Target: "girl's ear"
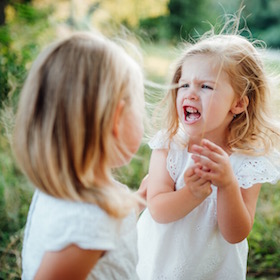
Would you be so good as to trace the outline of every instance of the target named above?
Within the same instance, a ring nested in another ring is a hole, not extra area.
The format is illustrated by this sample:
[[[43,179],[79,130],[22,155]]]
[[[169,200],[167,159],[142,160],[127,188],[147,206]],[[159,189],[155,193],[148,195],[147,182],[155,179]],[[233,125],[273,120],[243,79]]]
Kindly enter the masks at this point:
[[[113,135],[114,137],[119,138],[120,133],[121,117],[124,109],[125,103],[126,102],[122,99],[118,104],[114,115],[113,118],[113,131],[112,129]]]
[[[249,101],[248,96],[244,96],[243,98],[235,100],[232,105],[231,110],[232,113],[236,115],[240,114],[240,113],[244,112],[247,107],[249,103]]]

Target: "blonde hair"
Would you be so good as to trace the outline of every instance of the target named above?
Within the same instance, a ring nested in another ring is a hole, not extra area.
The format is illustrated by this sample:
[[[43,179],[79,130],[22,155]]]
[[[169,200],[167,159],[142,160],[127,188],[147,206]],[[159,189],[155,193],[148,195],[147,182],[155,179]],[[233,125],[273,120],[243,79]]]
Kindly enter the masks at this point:
[[[21,93],[15,124],[13,148],[17,161],[23,171],[38,189],[54,197],[87,202],[97,204],[109,214],[115,217],[124,217],[135,204],[136,197],[125,188],[116,187],[117,183],[111,174],[110,162],[113,157],[120,153],[112,133],[113,127],[113,117],[120,99],[126,100],[126,107],[130,107],[143,92],[143,83],[141,70],[137,63],[117,44],[99,35],[82,32],[74,34],[67,38],[53,44],[40,54],[30,71]]]
[[[273,89],[270,77],[266,72],[261,58],[261,54],[257,47],[263,44],[259,41],[250,41],[238,34],[215,34],[214,29],[206,33],[198,40],[193,43],[185,43],[183,54],[177,62],[175,66],[175,70],[172,79],[172,85],[175,85],[168,92],[164,100],[167,105],[163,118],[163,125],[167,130],[170,139],[176,135],[180,127],[176,107],[177,85],[181,76],[182,66],[187,57],[204,54],[215,58],[220,65],[221,71],[225,71],[228,75],[233,89],[237,97],[241,100],[247,95],[249,102],[248,106],[243,113],[237,115],[232,121],[229,126],[229,132],[227,136],[227,142],[230,149],[232,150],[250,154],[263,154],[268,152],[274,147],[279,146],[280,140],[280,126],[273,119],[269,102]]]

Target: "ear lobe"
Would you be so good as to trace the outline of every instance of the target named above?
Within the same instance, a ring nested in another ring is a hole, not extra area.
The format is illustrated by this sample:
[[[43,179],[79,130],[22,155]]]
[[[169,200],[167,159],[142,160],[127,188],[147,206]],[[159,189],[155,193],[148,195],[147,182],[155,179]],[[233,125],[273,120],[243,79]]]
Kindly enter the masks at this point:
[[[113,117],[113,129],[112,131],[114,137],[119,138],[120,132],[121,116],[124,109],[125,103],[126,102],[122,99],[117,106],[115,113]]]
[[[234,102],[231,108],[231,112],[236,115],[241,113],[244,112],[247,107],[249,103],[249,101],[248,96],[244,96],[244,97],[238,100],[234,101]]]

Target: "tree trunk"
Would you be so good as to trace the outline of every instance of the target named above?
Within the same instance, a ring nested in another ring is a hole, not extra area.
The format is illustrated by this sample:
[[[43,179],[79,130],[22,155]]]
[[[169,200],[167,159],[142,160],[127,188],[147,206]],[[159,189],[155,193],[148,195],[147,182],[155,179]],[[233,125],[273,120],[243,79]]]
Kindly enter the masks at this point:
[[[0,26],[5,25],[5,12],[6,0],[0,0]]]

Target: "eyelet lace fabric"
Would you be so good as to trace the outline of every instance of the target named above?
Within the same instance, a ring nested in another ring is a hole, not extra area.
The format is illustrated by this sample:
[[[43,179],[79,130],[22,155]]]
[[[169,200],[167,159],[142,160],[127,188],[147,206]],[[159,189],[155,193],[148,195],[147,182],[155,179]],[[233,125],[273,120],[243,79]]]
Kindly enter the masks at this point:
[[[275,184],[280,178],[280,169],[277,165],[278,160],[274,161],[275,156],[276,152],[270,157],[261,156],[259,157],[254,157],[238,155],[233,155],[234,158],[238,157],[244,159],[240,165],[236,175],[239,183],[242,188],[246,189],[257,183],[263,183],[267,182],[273,184]],[[280,155],[279,158],[280,160]]]
[[[141,280],[158,280],[162,279],[175,280],[183,280],[187,279],[198,280],[222,280],[226,279],[233,280],[246,280],[248,245],[246,239],[239,243],[235,244],[230,244],[224,239],[219,230],[217,220],[217,188],[212,185],[213,193],[190,213],[180,220],[166,224],[160,224],[154,221],[148,209],[143,212],[137,224],[138,234],[138,248],[139,260],[137,268],[137,272]],[[280,178],[280,168],[272,158],[263,156],[259,157],[248,156],[234,153],[230,157],[233,170],[241,188],[247,189],[257,183],[276,183]],[[184,171],[193,163],[191,157],[186,148],[182,149],[175,141],[168,142],[164,136],[163,132],[159,132],[150,143],[151,149],[169,149],[166,163],[166,167],[171,177],[175,181],[176,191],[184,186]]]

